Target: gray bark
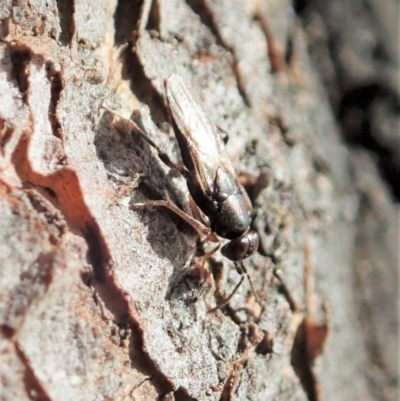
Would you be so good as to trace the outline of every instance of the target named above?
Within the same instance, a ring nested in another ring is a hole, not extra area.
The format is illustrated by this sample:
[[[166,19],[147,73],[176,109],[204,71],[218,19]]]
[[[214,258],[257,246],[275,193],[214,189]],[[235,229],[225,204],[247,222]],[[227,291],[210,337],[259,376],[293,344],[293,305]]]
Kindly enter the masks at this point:
[[[276,1],[256,4],[244,1],[147,1],[142,14],[139,2],[29,1],[0,4],[0,209],[0,345],[0,400],[175,400],[396,400],[397,349],[396,210],[370,156],[362,151],[354,153],[343,144],[325,91],[307,51],[307,37],[288,2]],[[132,114],[148,135],[179,162],[178,146],[170,132],[162,81],[176,71],[196,90],[215,123],[230,134],[227,149],[239,176],[246,178],[255,213],[254,226],[261,238],[260,251],[245,262],[262,302],[257,305],[246,280],[225,309],[210,311],[230,293],[240,278],[232,263],[218,253],[203,264],[197,234],[177,216],[163,209],[133,207],[134,202],[165,198],[165,190],[178,206],[190,213],[188,190],[183,178],[169,170],[147,144],[104,109],[103,105],[128,117]],[[288,295],[271,271],[281,269]],[[289,62],[284,56],[288,40],[294,45]],[[260,187],[259,175],[269,184]],[[305,285],[313,277],[315,288]]]

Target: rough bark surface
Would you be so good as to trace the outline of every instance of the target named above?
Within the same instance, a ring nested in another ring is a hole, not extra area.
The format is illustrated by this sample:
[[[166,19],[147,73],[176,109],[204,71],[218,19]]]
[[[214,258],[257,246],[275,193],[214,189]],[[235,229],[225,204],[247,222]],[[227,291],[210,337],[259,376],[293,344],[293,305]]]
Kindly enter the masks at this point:
[[[307,35],[294,15],[291,3],[283,1],[249,2],[242,0],[97,1],[29,0],[0,3],[0,363],[0,400],[260,400],[396,400],[397,379],[397,347],[396,210],[369,154],[349,151],[341,141],[328,98],[307,52]],[[212,119],[230,135],[227,148],[238,173],[245,181],[254,205],[254,224],[261,240],[259,252],[245,261],[263,305],[258,305],[245,281],[226,308],[210,311],[230,293],[240,278],[233,264],[217,253],[203,264],[197,234],[179,218],[165,209],[133,208],[135,202],[170,197],[182,210],[190,211],[186,182],[161,162],[156,153],[123,122],[105,110],[102,105],[134,119],[177,162],[181,158],[170,128],[162,81],[174,72],[181,74],[199,94]],[[285,286],[277,281],[272,269],[282,270]]]

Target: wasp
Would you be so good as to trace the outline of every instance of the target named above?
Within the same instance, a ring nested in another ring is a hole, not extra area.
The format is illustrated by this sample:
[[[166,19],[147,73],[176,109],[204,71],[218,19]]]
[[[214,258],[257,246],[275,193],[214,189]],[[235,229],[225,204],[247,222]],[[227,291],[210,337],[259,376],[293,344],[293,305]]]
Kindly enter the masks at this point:
[[[250,230],[252,205],[243,187],[238,181],[232,164],[226,150],[222,132],[210,119],[199,99],[189,88],[181,76],[173,73],[164,83],[167,103],[175,136],[179,146],[183,165],[174,164],[166,153],[144,133],[142,129],[133,121],[129,120],[130,125],[157,151],[159,157],[167,166],[180,172],[186,180],[191,197],[192,216],[186,213],[174,204],[167,195],[167,200],[155,200],[135,204],[136,207],[149,206],[161,206],[169,209],[178,215],[201,234],[206,236],[209,241],[221,243],[218,237],[230,240],[221,249],[221,254],[234,262],[237,272],[243,276],[230,295],[225,301],[224,306],[228,303],[247,275],[252,291],[259,303],[258,297],[243,261],[257,251],[259,244],[259,235],[254,231]],[[219,244],[215,249],[207,254],[207,258],[218,249]],[[110,112],[124,118],[113,111],[105,108]]]

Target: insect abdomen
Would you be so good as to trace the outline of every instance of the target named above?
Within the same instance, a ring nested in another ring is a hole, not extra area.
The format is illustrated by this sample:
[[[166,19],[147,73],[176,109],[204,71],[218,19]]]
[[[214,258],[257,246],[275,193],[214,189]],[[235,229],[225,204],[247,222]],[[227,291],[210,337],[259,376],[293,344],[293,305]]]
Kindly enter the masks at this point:
[[[213,199],[217,206],[215,212],[209,214],[209,216],[213,230],[220,236],[225,238],[232,239],[239,237],[250,227],[250,218],[245,200],[241,191],[241,189],[234,178],[230,173],[219,167],[215,178],[214,185]]]

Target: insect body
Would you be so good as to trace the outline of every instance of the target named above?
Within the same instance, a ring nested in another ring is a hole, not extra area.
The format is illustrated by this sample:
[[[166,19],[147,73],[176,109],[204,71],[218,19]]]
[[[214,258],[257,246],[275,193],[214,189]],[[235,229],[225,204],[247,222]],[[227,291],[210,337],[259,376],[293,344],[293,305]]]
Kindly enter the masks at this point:
[[[168,105],[172,116],[175,135],[178,141],[183,161],[187,171],[182,172],[186,179],[190,193],[196,204],[209,219],[212,230],[218,235],[232,241],[221,250],[225,256],[234,261],[239,261],[253,254],[258,249],[258,235],[254,232],[248,232],[250,226],[249,201],[242,186],[237,182],[234,170],[218,131],[217,127],[209,118],[200,102],[190,91],[180,75],[173,74],[165,82]]]
[[[185,213],[169,200],[148,201],[144,203],[139,203],[135,206],[162,206],[170,209],[201,233],[206,235],[210,240],[215,241],[214,233],[221,237],[231,240],[220,250],[223,255],[234,262],[238,272],[242,274],[242,278],[226,301],[226,304],[243,281],[244,275],[248,276],[252,291],[259,300],[242,260],[257,252],[259,241],[258,233],[250,230],[250,218],[251,204],[244,189],[237,181],[234,169],[229,158],[217,127],[209,118],[201,103],[188,87],[179,75],[173,74],[165,82],[166,95],[175,135],[179,145],[184,167],[178,166],[171,161],[166,153],[145,134],[134,122],[130,121],[136,130],[150,145],[156,149],[161,160],[171,168],[179,170],[186,179],[189,191],[196,205],[209,220],[209,227],[201,221]]]

